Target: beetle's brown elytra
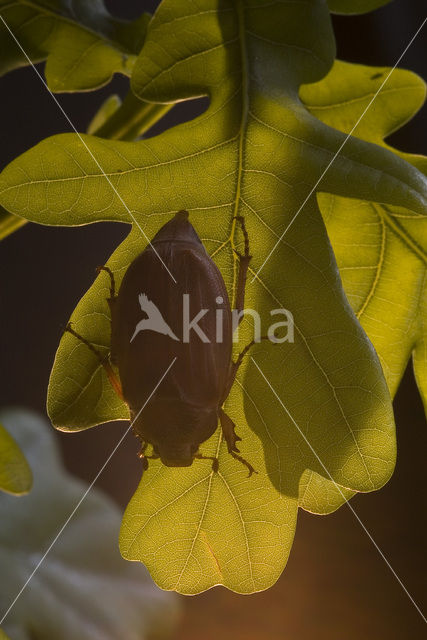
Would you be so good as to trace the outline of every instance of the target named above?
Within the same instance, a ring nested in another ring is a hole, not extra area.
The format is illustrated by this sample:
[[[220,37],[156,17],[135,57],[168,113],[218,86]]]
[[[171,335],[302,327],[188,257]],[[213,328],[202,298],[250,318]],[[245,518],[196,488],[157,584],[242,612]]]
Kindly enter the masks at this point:
[[[151,242],[129,265],[117,294],[113,272],[107,267],[99,267],[98,271],[106,271],[110,277],[111,345],[109,357],[105,358],[98,350],[69,326],[65,329],[84,342],[99,358],[115,391],[128,405],[134,433],[141,442],[140,457],[146,470],[149,458],[160,458],[163,464],[172,467],[190,466],[195,459],[210,459],[214,471],[218,471],[218,458],[199,453],[199,446],[214,434],[220,423],[229,453],[247,467],[250,476],[256,470],[239,453],[236,443],[240,439],[235,432],[235,424],[222,408],[228,396],[244,355],[253,343],[247,346],[234,363],[232,359],[232,314],[226,286],[219,270],[206,251],[194,228],[189,221],[187,211],[180,211],[161,228]],[[244,254],[237,253],[239,261],[235,307],[237,312],[243,312],[247,271],[250,262],[249,241],[243,217],[237,216],[244,238]],[[218,334],[217,308],[221,309],[221,330]],[[149,443],[153,447],[151,456],[145,453]],[[174,365],[162,380],[163,375],[175,358]],[[174,275],[176,282],[169,276]]]

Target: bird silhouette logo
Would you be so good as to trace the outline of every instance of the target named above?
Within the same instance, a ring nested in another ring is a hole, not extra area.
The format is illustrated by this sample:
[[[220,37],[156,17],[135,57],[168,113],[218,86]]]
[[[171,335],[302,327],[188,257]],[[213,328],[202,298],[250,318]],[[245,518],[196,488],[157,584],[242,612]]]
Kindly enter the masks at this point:
[[[167,335],[174,340],[179,341],[179,339],[173,332],[164,319],[161,313],[155,304],[155,303],[148,299],[146,295],[141,293],[138,297],[141,310],[146,313],[148,317],[143,319],[137,323],[135,330],[130,340],[131,343],[140,331],[147,330],[151,330],[164,335]]]

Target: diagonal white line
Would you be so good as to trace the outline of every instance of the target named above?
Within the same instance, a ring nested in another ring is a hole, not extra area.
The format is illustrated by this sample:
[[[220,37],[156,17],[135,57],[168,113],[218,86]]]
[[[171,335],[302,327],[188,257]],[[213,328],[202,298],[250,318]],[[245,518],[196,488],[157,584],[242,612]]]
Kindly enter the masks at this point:
[[[43,562],[80,506],[87,496],[111,459],[125,438],[147,404],[175,362],[177,357],[174,358],[150,394],[133,420],[116,445],[98,472],[95,477],[78,502],[64,523],[35,567],[30,575],[0,620],[0,625],[1,625],[33,577]]]
[[[347,505],[365,532],[392,573],[426,624],[427,620],[423,613],[395,571],[374,539],[342,491],[340,485],[337,484],[313,447],[305,435],[302,431],[293,417],[282,401],[257,363],[251,355],[252,361],[276,398],[306,443],[309,447],[331,481],[345,500]]]
[[[393,72],[404,56],[423,27],[427,20],[427,17],[426,17],[403,51],[394,65],[387,75],[374,95],[350,131],[346,136],[336,152],[310,191],[307,196],[294,215],[260,267],[254,275],[250,283],[252,284],[257,277],[288,231],[309,199],[312,195],[327,172],[338,156],[356,128],[390,77]]]
[[[56,104],[73,130],[77,135],[85,148],[107,181],[110,186],[129,214],[131,218],[143,235],[174,282],[177,283],[175,278],[155,248],[147,236],[137,220],[106,173],[103,168],[90,149],[74,125],[56,97],[49,88],[46,82],[33,63],[12,31],[0,13],[0,18],[11,36],[30,64],[44,86],[49,93]]]

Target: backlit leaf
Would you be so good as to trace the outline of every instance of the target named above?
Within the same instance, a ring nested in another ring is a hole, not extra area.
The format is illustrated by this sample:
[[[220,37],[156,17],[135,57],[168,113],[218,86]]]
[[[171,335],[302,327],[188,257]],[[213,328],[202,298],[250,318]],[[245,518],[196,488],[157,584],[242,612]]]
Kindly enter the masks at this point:
[[[31,489],[32,481],[32,475],[31,470],[24,456],[19,447],[11,435],[7,431],[0,423],[0,490],[17,495],[25,494]]]
[[[102,0],[76,0],[71,4],[66,0],[33,0],[29,2],[22,0],[0,0],[0,13],[7,26],[0,20],[0,75],[18,67],[29,64],[28,57],[34,63],[47,59],[46,70],[46,79],[50,89],[55,92],[91,90],[109,82],[113,74],[117,72],[130,75],[135,56],[141,49],[149,17],[146,13],[132,23],[114,19],[107,11]],[[16,43],[9,28],[20,43]]]
[[[320,193],[318,199],[337,260],[346,293],[358,318],[373,343],[380,358],[390,391],[394,395],[412,352],[417,380],[424,403],[427,408],[426,325],[426,298],[427,222],[425,218],[405,209]],[[320,82],[302,87],[300,91],[301,98],[313,114],[326,123],[346,132],[351,130],[391,70],[337,62],[328,76]],[[400,127],[418,111],[425,99],[425,83],[412,72],[395,69],[353,133],[363,139],[385,146],[383,139]],[[330,481],[311,474],[305,478],[310,490],[301,493],[300,505],[310,511],[325,513],[336,509],[343,501],[343,496]],[[427,158],[396,152],[427,175]]]
[[[349,491],[368,491],[381,487],[393,471],[395,456],[394,426],[389,393],[377,357],[345,297],[313,188],[320,178],[319,191],[409,208],[421,216],[426,208],[426,180],[417,170],[387,150],[352,137],[322,177],[346,136],[313,116],[298,99],[298,85],[322,79],[333,63],[334,47],[328,12],[322,1],[284,3],[164,0],[150,24],[147,39],[132,76],[132,88],[143,101],[167,103],[208,94],[211,106],[200,118],[138,143],[63,135],[47,139],[9,165],[0,178],[0,202],[12,212],[44,224],[69,225],[108,220],[134,223],[134,228],[108,262],[119,284],[128,266],[164,222],[180,209],[189,209],[192,223],[220,268],[232,298],[236,288],[237,262],[233,249],[243,243],[234,215],[245,215],[253,255],[245,305],[260,312],[265,329],[271,324],[270,310],[288,308],[295,318],[295,342],[278,345],[263,342],[247,357],[225,406],[242,438],[241,453],[259,472],[250,478],[240,463],[229,456],[219,430],[202,447],[203,454],[219,456],[219,474],[212,473],[209,461],[195,461],[190,468],[171,469],[153,460],[126,512],[121,532],[121,549],[126,558],[144,561],[159,586],[193,594],[220,583],[243,594],[265,589],[275,581],[285,565],[294,534],[299,491],[312,497],[317,480],[310,472],[330,478]],[[95,355],[68,333],[61,341],[50,382],[48,405],[53,424],[64,430],[76,430],[128,415],[127,408],[114,394]],[[76,330],[105,351],[109,343],[108,277],[102,272],[71,316]],[[244,321],[240,334],[240,349],[252,338],[251,321]],[[330,487],[319,512],[333,510]]]
[[[415,355],[417,372],[420,382],[425,379],[426,360],[423,354],[426,331],[424,322],[425,284],[427,253],[427,220],[413,210],[321,194],[319,201],[338,263],[346,292],[356,314],[374,345],[380,358],[391,393],[395,393],[412,351]],[[353,65],[337,62],[333,70],[322,83],[321,91],[316,91],[316,85],[304,87],[300,94],[311,112],[328,124],[346,132],[351,128],[390,69]],[[354,132],[359,137],[387,147],[383,140],[410,119],[423,104],[426,91],[424,82],[413,73],[396,69]],[[427,157],[395,152],[422,172],[427,175]],[[427,389],[421,383],[420,390],[426,403]]]

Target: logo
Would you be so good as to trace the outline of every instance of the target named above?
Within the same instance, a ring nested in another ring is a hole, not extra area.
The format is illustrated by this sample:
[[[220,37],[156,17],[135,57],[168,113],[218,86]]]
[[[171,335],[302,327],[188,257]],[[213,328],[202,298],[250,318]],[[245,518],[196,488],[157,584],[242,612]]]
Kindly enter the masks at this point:
[[[154,302],[150,301],[145,294],[140,294],[138,297],[139,303],[142,311],[146,313],[148,317],[138,322],[134,332],[130,340],[131,343],[140,331],[147,330],[151,330],[164,335],[167,335],[174,340],[179,341],[179,339],[173,332],[164,319],[161,313]]]
[[[138,297],[140,308],[148,316],[138,322],[130,340],[131,343],[141,331],[150,330],[168,336],[175,341],[181,341],[172,330],[154,302],[148,299],[146,294],[141,293]],[[294,342],[294,321],[292,313],[285,308],[270,310],[270,316],[284,316],[283,320],[270,324],[265,334],[272,343]],[[208,309],[202,309],[190,320],[190,307],[189,294],[185,293],[183,297],[182,318],[183,333],[182,342],[190,343],[190,331],[194,331],[202,342],[206,343],[211,342],[198,323],[207,313],[212,312]],[[241,318],[248,314],[253,319],[254,331],[254,342],[259,342],[266,336],[262,331],[262,324],[260,315],[256,310],[248,308],[241,311],[232,310],[232,320],[233,342],[238,342],[238,330]],[[222,325],[223,321],[223,310],[219,308],[214,311],[216,325],[215,342],[222,343],[223,339]],[[223,304],[223,298],[219,297],[215,299],[218,305]],[[278,336],[276,332],[285,329],[285,335]]]

